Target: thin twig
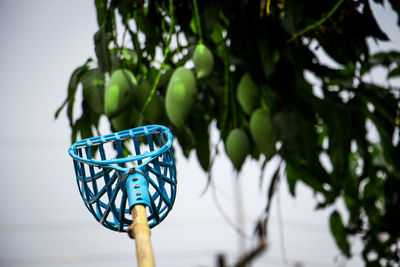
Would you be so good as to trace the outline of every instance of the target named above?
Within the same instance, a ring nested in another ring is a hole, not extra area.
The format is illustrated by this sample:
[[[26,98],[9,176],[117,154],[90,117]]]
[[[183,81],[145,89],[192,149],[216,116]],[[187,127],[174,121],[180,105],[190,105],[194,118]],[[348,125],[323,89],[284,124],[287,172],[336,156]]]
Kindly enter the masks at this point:
[[[128,25],[125,25],[124,33],[123,34],[121,43],[120,47],[123,48],[124,46],[124,44],[126,36],[128,29]]]
[[[243,267],[245,266],[252,261],[263,252],[264,252],[267,247],[267,243],[265,242],[260,242],[260,243],[255,249],[251,251],[247,254],[242,257],[234,266],[235,267]]]
[[[172,38],[172,34],[174,29],[175,23],[174,16],[173,11],[174,13],[173,6],[173,0],[169,0],[169,11],[171,20],[170,24],[170,28],[168,34],[169,36],[167,44],[164,50],[164,54],[163,61],[157,73],[156,79],[153,84],[153,87],[141,111],[142,115],[143,114],[152,99],[159,82],[162,70],[164,69],[166,59],[170,51],[170,47],[169,46]]]
[[[199,38],[199,43],[203,43],[202,31],[200,22],[200,18],[197,4],[197,0],[193,0],[194,13],[195,17],[196,24]]]
[[[112,30],[112,34],[111,34],[114,44],[116,47],[117,51],[116,56],[119,68],[120,67],[121,67],[120,57],[121,53],[120,48],[118,44],[117,37],[118,35],[117,28],[115,20],[114,6],[114,1],[111,1],[110,4],[109,10],[110,12],[109,16],[110,15]]]
[[[224,107],[222,120],[221,129],[221,135],[225,130],[226,124],[227,118],[228,120],[229,100],[229,90],[230,92],[229,83],[229,64],[228,53],[226,50],[224,53],[224,103],[223,107]]]
[[[216,189],[214,182],[211,179],[210,183],[212,195],[215,204],[217,209],[226,223],[234,229],[238,234],[247,239],[249,239],[249,237],[244,233],[242,229],[235,224],[229,217],[226,213],[219,200],[217,196]]]
[[[208,173],[207,178],[207,183],[205,187],[202,191],[200,195],[204,195],[208,188],[212,179],[212,168],[216,159],[217,155],[219,154],[219,150],[218,147],[220,143],[222,140],[222,138],[220,138],[220,139],[215,146],[215,153],[211,159],[210,162],[207,172]]]
[[[267,158],[265,158],[263,163],[262,164],[260,169],[259,184],[259,189],[262,190],[262,186],[264,178],[264,177],[266,166],[268,162]]]
[[[288,43],[292,42],[300,36],[314,29],[319,26],[323,23],[329,18],[333,15],[333,14],[339,7],[342,4],[343,0],[338,0],[338,1],[332,9],[324,16],[321,19],[314,23],[310,25],[309,25],[299,32],[293,35],[288,41]]]

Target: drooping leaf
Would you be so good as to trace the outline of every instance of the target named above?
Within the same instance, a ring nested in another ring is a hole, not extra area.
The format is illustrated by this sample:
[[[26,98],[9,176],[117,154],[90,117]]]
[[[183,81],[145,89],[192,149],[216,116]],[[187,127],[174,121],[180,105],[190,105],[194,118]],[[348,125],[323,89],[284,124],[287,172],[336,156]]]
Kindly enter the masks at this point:
[[[223,28],[218,22],[213,29],[210,34],[210,37],[214,44],[216,48],[216,52],[218,56],[222,58],[224,56],[224,52],[226,48],[226,45],[223,38]]]
[[[77,135],[80,134],[81,139],[85,139],[93,136],[92,126],[97,127],[98,125],[99,120],[100,116],[99,115],[92,112],[90,110],[86,101],[84,100],[82,103],[82,108],[84,111],[81,116],[76,122],[72,128],[71,142],[74,143],[77,141]]]
[[[103,25],[109,12],[108,9],[107,2],[109,1],[105,0],[97,0],[95,1],[97,17],[98,26],[99,26]]]
[[[396,0],[389,0],[390,3],[393,9],[397,14],[397,25],[399,25],[400,27],[400,2]]]
[[[363,7],[363,11],[362,18],[359,22],[360,24],[356,25],[358,29],[362,29],[362,31],[365,31],[363,36],[372,36],[383,41],[388,41],[389,39],[387,35],[381,30],[377,22],[376,21],[371,9],[370,5],[368,1],[366,1]],[[362,27],[359,26],[364,26]]]
[[[295,187],[299,178],[302,175],[297,173],[296,172],[293,168],[292,168],[290,164],[287,164],[286,167],[286,176],[289,187],[289,191],[293,197],[294,195],[295,197]]]
[[[350,134],[351,124],[349,120],[349,114],[346,110],[346,105],[331,105],[326,100],[325,105],[325,111],[320,113],[323,120],[327,126],[327,131],[329,138],[329,146],[328,151],[333,167],[335,174],[339,177],[345,177],[346,170],[348,169],[348,161],[347,156],[350,151],[350,146],[351,138]]]
[[[118,12],[121,14],[122,20],[124,24],[128,24],[129,22],[129,20],[132,16],[131,11],[135,8],[140,8],[138,3],[137,5],[134,1],[126,0],[122,0],[115,3],[117,3]]]
[[[95,51],[97,59],[98,59],[100,68],[103,72],[109,72],[111,69],[111,61],[109,49],[109,44],[112,38],[112,34],[111,33],[106,31],[106,27],[104,23],[96,33],[95,32],[94,39]]]
[[[92,69],[87,71],[82,75],[80,80],[82,84],[83,90],[83,95],[84,99],[88,102],[88,105],[95,113],[100,114],[104,113],[104,91],[105,79],[104,74],[97,67],[96,69]]]
[[[380,66],[388,67],[391,63],[395,63],[400,64],[400,53],[399,51],[391,50],[392,51],[384,52],[379,52],[371,56],[368,60],[369,66],[377,66],[382,65]]]
[[[265,210],[267,215],[268,217],[271,206],[273,197],[277,189],[277,187],[280,181],[280,172],[281,164],[279,164],[273,174],[272,178],[268,187],[267,196],[267,205]]]
[[[194,136],[190,128],[186,126],[183,126],[175,132],[180,145],[185,156],[185,157],[189,157],[190,153],[196,145],[196,141]]]
[[[396,78],[400,77],[400,67],[399,67],[392,69],[388,74],[388,78]]]
[[[199,119],[194,122],[193,129],[193,133],[195,140],[196,144],[195,148],[196,150],[196,154],[200,164],[204,171],[208,171],[209,166],[210,162],[210,152],[209,127],[207,121]]]
[[[75,69],[70,78],[67,91],[67,97],[65,101],[63,103],[57,110],[55,114],[55,118],[59,118],[58,117],[63,108],[67,105],[67,113],[69,121],[69,122],[72,129],[74,123],[73,120],[73,107],[75,99],[75,96],[80,79],[82,75],[83,74],[89,69],[88,65],[91,61],[90,57],[83,65]]]
[[[340,249],[347,257],[351,257],[350,248],[350,246],[347,237],[347,232],[342,220],[342,219],[339,213],[335,210],[331,215],[329,221],[330,229],[335,239],[336,243]]]

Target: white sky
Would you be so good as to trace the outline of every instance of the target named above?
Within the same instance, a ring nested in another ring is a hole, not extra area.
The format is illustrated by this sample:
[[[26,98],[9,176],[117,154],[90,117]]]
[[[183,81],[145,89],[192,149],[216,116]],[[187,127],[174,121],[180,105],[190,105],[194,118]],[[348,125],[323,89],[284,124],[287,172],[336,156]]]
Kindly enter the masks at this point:
[[[1,0],[0,5],[0,121],[0,164],[1,178],[0,211],[2,215],[0,223],[0,266],[100,266],[131,266],[135,260],[134,243],[126,235],[111,231],[98,224],[84,206],[77,189],[72,162],[67,152],[70,145],[70,131],[64,112],[59,120],[54,121],[54,112],[66,97],[66,87],[72,70],[94,54],[92,37],[97,28],[93,1],[55,1]],[[216,253],[226,253],[229,264],[237,258],[239,247],[239,238],[223,219],[213,203],[211,191],[202,196],[200,195],[206,183],[206,177],[193,157],[188,162],[177,152],[179,186],[175,206],[166,220],[151,231],[157,266],[215,266]],[[344,264],[329,232],[327,218],[329,211],[314,212],[315,199],[311,192],[299,185],[296,199],[290,198],[285,181],[281,186],[278,202],[275,198],[269,230],[269,250],[252,266],[293,266],[297,261],[306,266],[340,266]],[[265,201],[265,192],[258,189],[258,163],[248,161],[240,178],[246,225],[244,231],[250,236],[256,219],[263,209]],[[220,201],[230,218],[236,221],[233,175],[232,167],[225,157],[218,157],[215,167],[214,176]],[[392,25],[394,18],[378,9],[378,13],[386,25]],[[362,266],[361,259],[357,256],[345,266]],[[390,27],[391,36],[396,36],[396,44],[400,43],[398,29]],[[282,236],[289,265],[285,265],[282,255]],[[280,209],[284,226],[280,227],[278,213]],[[264,178],[269,183],[271,168]],[[355,254],[360,249],[355,239]],[[247,248],[255,244],[247,241]]]

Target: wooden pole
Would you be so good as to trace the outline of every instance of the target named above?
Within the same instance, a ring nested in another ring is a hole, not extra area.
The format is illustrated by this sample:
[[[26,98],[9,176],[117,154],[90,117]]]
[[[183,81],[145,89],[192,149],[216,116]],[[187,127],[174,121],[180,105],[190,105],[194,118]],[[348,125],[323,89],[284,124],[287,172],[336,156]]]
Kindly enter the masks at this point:
[[[155,266],[154,262],[154,258],[151,244],[150,235],[150,229],[148,225],[146,210],[145,205],[134,205],[131,212],[133,218],[133,222],[128,229],[128,233],[131,238],[135,239],[136,243],[137,259],[139,267],[153,267]]]

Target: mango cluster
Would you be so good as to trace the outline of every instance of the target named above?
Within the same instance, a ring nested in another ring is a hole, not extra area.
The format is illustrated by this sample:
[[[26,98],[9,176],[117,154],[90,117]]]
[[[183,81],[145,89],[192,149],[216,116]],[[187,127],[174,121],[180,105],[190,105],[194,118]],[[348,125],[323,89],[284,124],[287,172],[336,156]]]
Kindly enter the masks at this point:
[[[270,159],[275,153],[275,147],[276,139],[272,117],[267,106],[260,107],[260,97],[259,90],[257,85],[248,73],[245,73],[241,78],[236,89],[236,98],[243,112],[244,113],[249,116],[248,128],[236,128],[231,130],[228,135],[225,144],[227,154],[235,168],[239,171],[247,156],[253,152],[250,148],[252,147],[251,140],[255,145],[256,153],[264,154],[267,159]]]
[[[112,72],[104,94],[104,112],[111,122],[113,129],[119,131],[137,125],[145,123],[154,123],[171,124],[179,129],[184,126],[196,100],[197,94],[197,82],[210,76],[213,69],[214,61],[212,52],[203,44],[198,44],[193,53],[194,71],[182,66],[172,70],[172,74],[165,80],[165,96],[160,93],[161,90],[156,90],[148,80],[141,78],[137,79],[129,69],[119,69]],[[229,131],[225,140],[225,146],[226,152],[234,167],[239,171],[247,156],[255,151],[265,155],[268,160],[275,154],[275,136],[273,122],[268,107],[260,105],[260,91],[256,83],[249,73],[244,73],[236,87],[235,94],[236,100],[246,118],[246,123],[241,123],[242,127],[234,128]]]

